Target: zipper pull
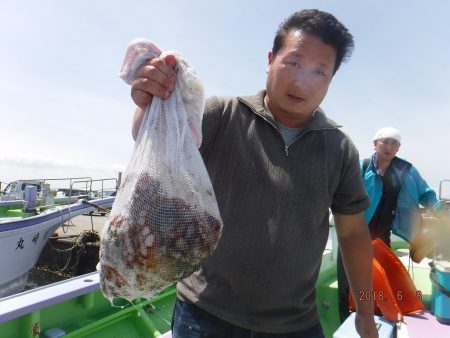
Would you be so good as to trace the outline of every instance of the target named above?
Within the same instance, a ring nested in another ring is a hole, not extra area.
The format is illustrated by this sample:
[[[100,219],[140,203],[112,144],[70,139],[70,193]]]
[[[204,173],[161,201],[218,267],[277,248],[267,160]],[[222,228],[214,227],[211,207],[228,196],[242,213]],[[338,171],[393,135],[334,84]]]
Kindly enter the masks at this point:
[[[285,151],[287,158],[288,156],[288,150],[289,146],[287,145],[285,145]]]

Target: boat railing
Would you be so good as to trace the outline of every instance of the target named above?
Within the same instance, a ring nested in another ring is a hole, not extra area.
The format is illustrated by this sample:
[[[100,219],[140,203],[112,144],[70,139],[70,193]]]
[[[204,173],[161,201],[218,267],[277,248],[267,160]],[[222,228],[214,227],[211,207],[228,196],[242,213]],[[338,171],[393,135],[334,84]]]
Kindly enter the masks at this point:
[[[104,195],[104,191],[111,188],[117,190],[118,188],[119,180],[116,178],[110,178],[94,179],[91,178],[87,179],[82,179],[71,182],[70,191],[72,191],[73,185],[81,183],[86,185],[86,190],[89,191],[89,196],[93,196],[94,191],[93,189],[93,185],[97,183],[99,183],[100,187],[100,189],[96,189],[100,194],[100,198],[105,197]],[[107,182],[111,182],[112,180],[113,184],[106,185]]]
[[[69,196],[67,197],[72,197],[73,186],[74,182],[79,182],[77,181],[82,180],[85,182],[92,182],[92,178],[88,176],[85,176],[81,177],[74,177],[62,178],[58,178],[44,179],[44,182],[51,181],[63,181],[68,182],[69,190]],[[91,187],[90,185],[88,190],[87,186],[87,184],[85,189],[82,189],[87,192],[90,191]]]
[[[39,182],[42,184],[46,183],[50,184],[52,182],[64,182],[63,184],[70,187],[74,181],[83,179],[87,181],[91,180],[92,182],[92,178],[88,176],[84,176],[80,177],[73,177],[53,178],[47,178],[27,179],[21,179],[20,181],[24,182],[35,181]]]
[[[0,323],[16,318],[52,305],[60,303],[68,299],[74,298],[81,295],[84,295],[99,288],[99,276],[98,272],[93,272],[87,274],[34,289],[28,290],[15,295],[8,296],[0,299]]]
[[[67,188],[58,187],[60,188],[57,188],[65,192],[66,196],[73,197],[79,195],[74,193],[75,192],[83,191],[87,195],[92,196],[93,190],[100,190],[102,191],[110,188],[117,189],[119,182],[118,178],[108,178],[94,179],[89,176],[82,176],[78,177],[49,178],[29,179],[20,181],[38,181],[42,183],[65,182],[63,183]],[[106,186],[106,182],[111,182],[111,181],[115,183],[107,185]],[[97,183],[100,188],[94,189]],[[119,175],[120,178],[120,172]]]

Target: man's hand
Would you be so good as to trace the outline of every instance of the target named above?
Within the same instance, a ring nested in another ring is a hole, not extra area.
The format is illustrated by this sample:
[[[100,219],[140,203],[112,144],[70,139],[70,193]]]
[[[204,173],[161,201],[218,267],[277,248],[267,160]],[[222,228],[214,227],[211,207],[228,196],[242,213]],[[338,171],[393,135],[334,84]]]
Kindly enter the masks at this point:
[[[335,219],[336,229],[339,241],[339,246],[350,288],[356,303],[356,316],[355,323],[357,331],[361,337],[366,338],[378,337],[378,333],[374,321],[374,305],[372,299],[365,301],[359,301],[357,296],[360,290],[373,290],[372,282],[373,262],[373,254],[371,240],[367,224],[365,222],[363,213],[352,215],[334,215]]]
[[[378,338],[378,330],[377,330],[373,315],[367,315],[359,314],[357,311],[356,315],[355,322],[356,329],[361,338]]]
[[[174,69],[176,62],[175,56],[168,54],[164,59],[158,58],[153,59],[139,68],[136,73],[131,89],[131,96],[136,105],[144,111],[151,102],[154,95],[166,100],[175,86],[176,75]]]

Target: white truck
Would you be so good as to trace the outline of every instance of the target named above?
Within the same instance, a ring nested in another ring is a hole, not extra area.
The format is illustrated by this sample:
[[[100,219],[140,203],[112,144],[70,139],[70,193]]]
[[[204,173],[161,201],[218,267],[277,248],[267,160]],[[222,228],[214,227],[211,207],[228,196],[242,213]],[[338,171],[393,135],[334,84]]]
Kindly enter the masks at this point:
[[[54,203],[54,198],[52,193],[50,189],[50,184],[39,180],[17,180],[19,181],[10,182],[5,188],[2,192],[0,199],[2,201],[7,201],[24,200],[28,202],[33,202],[37,205],[49,205]]]

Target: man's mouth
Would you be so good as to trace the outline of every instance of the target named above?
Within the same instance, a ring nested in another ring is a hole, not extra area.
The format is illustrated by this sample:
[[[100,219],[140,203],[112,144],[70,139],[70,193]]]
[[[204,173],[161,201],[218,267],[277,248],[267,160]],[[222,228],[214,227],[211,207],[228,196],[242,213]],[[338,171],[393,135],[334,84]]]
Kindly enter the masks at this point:
[[[297,102],[302,102],[306,100],[303,97],[292,94],[288,94],[289,99]]]

